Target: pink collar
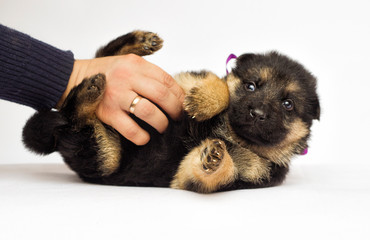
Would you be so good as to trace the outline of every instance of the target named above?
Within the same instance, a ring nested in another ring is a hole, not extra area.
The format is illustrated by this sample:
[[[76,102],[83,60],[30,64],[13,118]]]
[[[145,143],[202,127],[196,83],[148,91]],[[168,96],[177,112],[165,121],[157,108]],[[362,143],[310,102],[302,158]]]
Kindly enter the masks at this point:
[[[230,60],[238,58],[237,57],[237,56],[233,54],[230,54],[227,59],[226,62],[226,72],[227,76],[231,71],[232,67],[231,65],[230,67],[231,63],[229,65]],[[230,68],[230,72],[229,70]]]

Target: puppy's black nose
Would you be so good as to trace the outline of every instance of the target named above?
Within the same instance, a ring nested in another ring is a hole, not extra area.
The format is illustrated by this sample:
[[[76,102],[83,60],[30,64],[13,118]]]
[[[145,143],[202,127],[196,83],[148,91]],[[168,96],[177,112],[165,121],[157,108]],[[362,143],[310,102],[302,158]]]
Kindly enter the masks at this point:
[[[250,109],[250,115],[252,118],[253,119],[254,119],[258,121],[264,121],[266,119],[266,115],[264,111],[260,109]]]

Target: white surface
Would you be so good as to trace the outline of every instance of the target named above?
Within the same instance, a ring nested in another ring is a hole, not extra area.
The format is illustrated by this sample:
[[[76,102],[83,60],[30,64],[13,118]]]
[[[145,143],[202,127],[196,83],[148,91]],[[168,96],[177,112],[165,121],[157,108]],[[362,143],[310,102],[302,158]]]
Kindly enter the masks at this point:
[[[153,188],[118,187],[84,184],[62,164],[6,165],[0,166],[0,239],[165,239],[317,239],[370,239],[369,221],[370,184],[367,175],[370,170],[370,166],[314,164],[305,164],[296,160],[285,184],[279,187],[251,190],[243,190],[205,195],[180,190]]]
[[[270,50],[278,50],[300,61],[317,76],[322,108],[321,121],[314,124],[312,138],[308,155],[295,160],[286,184],[276,188],[240,191],[208,195],[201,195],[183,191],[151,188],[123,188],[83,184],[64,166],[58,154],[41,158],[26,151],[21,144],[21,130],[27,118],[33,113],[32,109],[0,100],[0,164],[22,164],[18,165],[0,165],[0,239],[149,239],[198,239],[202,237],[212,239],[252,238],[297,239],[370,239],[369,225],[370,161],[368,150],[370,130],[369,84],[370,42],[370,28],[369,1],[294,1],[252,0],[232,1],[197,0],[177,1],[168,0],[152,1],[133,0],[129,1],[94,0],[86,1],[65,0],[61,1],[35,0],[0,0],[0,22],[60,48],[73,50],[76,58],[90,58],[98,47],[115,37],[135,29],[142,29],[157,32],[164,38],[165,44],[161,52],[146,58],[172,74],[182,71],[208,69],[221,76],[225,75],[225,61],[229,53],[262,52]],[[23,165],[27,163],[38,163],[35,165]]]

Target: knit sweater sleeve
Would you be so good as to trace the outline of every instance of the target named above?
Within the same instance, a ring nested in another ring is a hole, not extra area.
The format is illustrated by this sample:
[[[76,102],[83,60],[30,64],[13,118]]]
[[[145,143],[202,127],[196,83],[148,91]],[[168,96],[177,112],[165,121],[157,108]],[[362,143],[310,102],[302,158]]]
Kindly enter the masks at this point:
[[[66,88],[68,81],[73,69],[74,59],[73,53],[69,51],[63,51],[33,38],[27,35],[6,27],[0,24],[0,98],[6,100],[29,106],[38,110],[45,109],[49,109],[55,107]]]

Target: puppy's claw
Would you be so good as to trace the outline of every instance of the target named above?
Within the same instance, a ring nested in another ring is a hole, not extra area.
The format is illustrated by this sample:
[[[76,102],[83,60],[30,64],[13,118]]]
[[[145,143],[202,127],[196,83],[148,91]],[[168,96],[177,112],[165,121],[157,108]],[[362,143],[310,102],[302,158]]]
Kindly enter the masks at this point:
[[[225,145],[222,141],[218,140],[214,140],[204,149],[201,158],[203,170],[207,173],[211,173],[216,171],[219,167],[225,154],[224,151],[226,150],[226,146]]]

